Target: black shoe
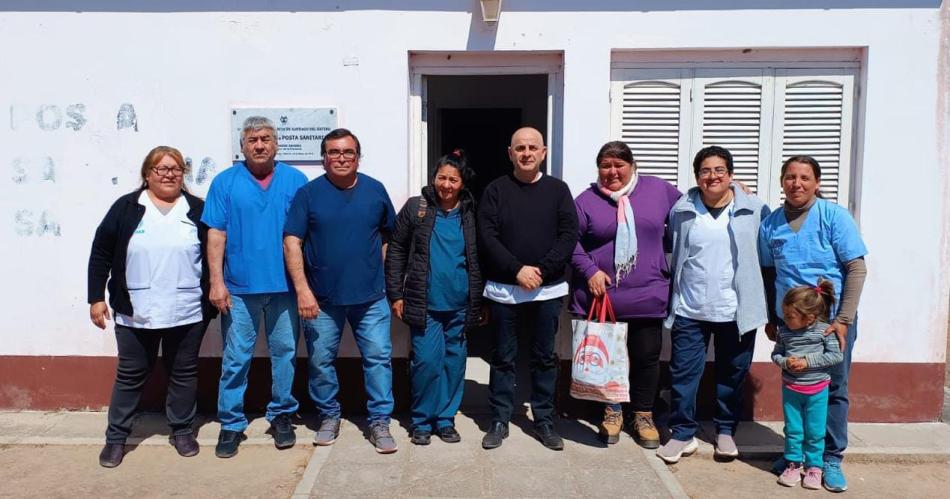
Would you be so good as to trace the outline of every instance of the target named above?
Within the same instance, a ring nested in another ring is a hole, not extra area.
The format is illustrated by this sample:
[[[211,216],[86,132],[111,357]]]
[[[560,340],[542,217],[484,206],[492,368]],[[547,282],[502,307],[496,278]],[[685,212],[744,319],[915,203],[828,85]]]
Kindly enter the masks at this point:
[[[117,467],[122,462],[124,455],[124,444],[120,443],[106,443],[99,455],[99,464],[104,467],[109,468]]]
[[[218,442],[215,449],[215,455],[220,458],[230,458],[237,454],[239,445],[241,441],[247,438],[242,431],[240,432],[228,430],[221,430],[219,434]]]
[[[535,427],[534,432],[535,436],[546,448],[560,451],[564,448],[563,440],[557,433],[554,428],[553,424],[547,423]]]
[[[496,421],[491,424],[488,432],[484,436],[482,440],[482,447],[485,449],[493,449],[502,445],[504,439],[509,436],[508,424]]]
[[[431,441],[431,432],[427,430],[419,429],[412,429],[411,438],[411,443],[418,445],[429,445]]]
[[[289,448],[294,446],[296,442],[296,437],[290,414],[278,414],[271,423],[271,430],[276,448],[281,449]]]
[[[440,428],[435,432],[441,440],[446,443],[457,443],[461,441],[461,437],[453,425],[446,427]]]
[[[199,446],[192,432],[187,434],[179,435],[174,435],[170,437],[170,442],[175,448],[179,455],[186,457],[191,457],[197,455],[199,452]]]

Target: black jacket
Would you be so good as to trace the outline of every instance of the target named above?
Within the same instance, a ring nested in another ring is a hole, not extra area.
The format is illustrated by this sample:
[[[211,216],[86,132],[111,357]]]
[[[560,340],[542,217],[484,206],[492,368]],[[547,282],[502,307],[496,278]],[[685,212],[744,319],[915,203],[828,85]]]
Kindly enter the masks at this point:
[[[107,286],[110,296],[110,306],[115,312],[130,316],[134,315],[127,286],[125,274],[128,244],[134,232],[145,213],[145,207],[138,203],[142,188],[131,193],[121,196],[111,207],[98,227],[93,242],[88,267],[88,304],[105,300],[104,292]],[[190,207],[187,217],[197,226],[202,258],[202,274],[201,278],[202,298],[202,312],[205,320],[209,320],[217,315],[217,311],[208,300],[209,284],[206,251],[208,227],[200,221],[204,204],[202,199],[182,191]]]
[[[425,327],[428,298],[429,254],[430,240],[433,233],[438,204],[434,190],[430,185],[422,189],[422,196],[411,197],[400,211],[395,222],[395,228],[387,250],[385,272],[387,295],[390,301],[404,300],[404,311],[403,320],[407,325],[420,328]],[[478,260],[475,221],[475,201],[469,190],[462,190],[460,197],[460,211],[465,250],[468,279],[469,296],[465,327],[470,328],[476,326],[480,319],[480,309],[483,284]]]

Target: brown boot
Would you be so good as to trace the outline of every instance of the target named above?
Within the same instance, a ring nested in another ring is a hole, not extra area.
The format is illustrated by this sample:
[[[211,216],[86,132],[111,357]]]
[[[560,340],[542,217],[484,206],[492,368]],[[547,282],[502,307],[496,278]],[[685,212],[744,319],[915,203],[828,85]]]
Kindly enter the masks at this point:
[[[635,440],[643,447],[649,449],[655,449],[659,447],[660,440],[658,431],[653,421],[652,412],[634,412],[633,432]]]
[[[599,432],[602,439],[608,444],[613,444],[618,443],[623,424],[623,418],[622,411],[614,410],[609,406],[605,406],[605,409],[602,423],[599,426]]]

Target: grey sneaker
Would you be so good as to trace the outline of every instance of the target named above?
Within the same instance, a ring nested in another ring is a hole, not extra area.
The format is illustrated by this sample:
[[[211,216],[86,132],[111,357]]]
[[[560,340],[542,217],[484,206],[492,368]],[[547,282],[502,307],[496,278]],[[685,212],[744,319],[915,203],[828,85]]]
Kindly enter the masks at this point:
[[[313,443],[319,446],[328,446],[333,444],[339,435],[341,420],[338,418],[327,418],[322,420],[319,428],[315,433]]]
[[[390,432],[388,422],[378,421],[370,424],[370,441],[375,447],[376,452],[382,454],[388,454],[396,452],[398,448],[394,439]]]
[[[656,451],[656,456],[668,464],[674,464],[678,462],[681,457],[690,455],[698,449],[698,443],[695,438],[691,438],[687,441],[671,439]]]
[[[726,434],[719,434],[717,437],[714,453],[714,457],[721,458],[732,459],[738,457],[739,453],[732,435]]]

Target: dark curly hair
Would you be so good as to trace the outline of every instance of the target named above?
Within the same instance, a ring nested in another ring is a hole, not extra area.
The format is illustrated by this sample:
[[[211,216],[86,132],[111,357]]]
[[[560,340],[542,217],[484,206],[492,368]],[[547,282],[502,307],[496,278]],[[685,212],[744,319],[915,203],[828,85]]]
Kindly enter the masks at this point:
[[[697,179],[699,176],[700,168],[704,160],[710,157],[718,157],[722,159],[726,162],[727,171],[731,176],[734,172],[734,163],[732,153],[727,149],[716,145],[705,147],[698,151],[693,160],[693,167],[694,175]]]

